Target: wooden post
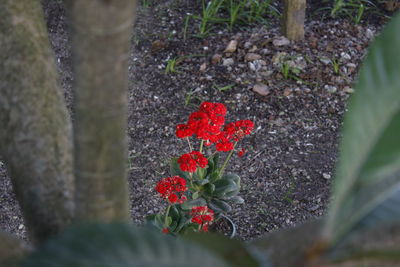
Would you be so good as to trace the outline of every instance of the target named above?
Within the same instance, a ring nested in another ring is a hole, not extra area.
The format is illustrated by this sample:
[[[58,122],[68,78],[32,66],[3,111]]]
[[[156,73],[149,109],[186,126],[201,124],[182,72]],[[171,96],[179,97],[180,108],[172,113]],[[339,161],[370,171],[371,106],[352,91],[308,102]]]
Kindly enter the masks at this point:
[[[284,9],[283,20],[282,31],[285,36],[289,39],[295,41],[304,39],[304,22],[305,18],[306,0],[283,0],[284,4]]]

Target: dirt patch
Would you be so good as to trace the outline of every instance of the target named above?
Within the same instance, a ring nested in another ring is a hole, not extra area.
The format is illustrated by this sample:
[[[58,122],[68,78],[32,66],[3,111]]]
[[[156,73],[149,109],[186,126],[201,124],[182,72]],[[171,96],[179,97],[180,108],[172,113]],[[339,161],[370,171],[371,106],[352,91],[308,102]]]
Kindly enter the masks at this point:
[[[230,216],[237,225],[238,237],[245,240],[251,239],[274,229],[288,227],[300,222],[323,215],[327,206],[334,165],[337,157],[337,146],[342,119],[348,97],[353,93],[352,84],[369,42],[380,29],[382,22],[376,20],[359,25],[340,19],[323,21],[313,20],[314,14],[310,14],[307,22],[305,41],[294,43],[282,39],[279,30],[279,21],[271,16],[269,26],[244,27],[231,32],[225,29],[215,29],[214,33],[202,40],[191,36],[197,31],[196,23],[189,23],[184,41],[184,21],[187,13],[195,13],[199,10],[187,1],[168,1],[157,6],[141,7],[132,40],[129,98],[129,153],[130,159],[129,182],[131,191],[132,217],[135,223],[142,223],[146,215],[161,211],[164,204],[154,190],[155,183],[160,179],[169,175],[168,159],[187,152],[186,143],[174,137],[175,124],[184,123],[189,114],[203,101],[220,102],[228,106],[227,120],[250,119],[255,122],[255,132],[240,144],[248,151],[243,157],[233,157],[228,170],[237,173],[242,177],[242,189],[240,194],[245,200],[245,204],[235,206]],[[71,86],[72,79],[69,40],[63,11],[56,8],[47,11],[51,42],[54,49],[63,87],[69,108],[72,101]],[[0,171],[0,185],[1,191],[0,224],[4,230],[25,236],[24,226],[7,176],[2,165]],[[237,49],[230,53],[223,52],[231,40],[237,40]],[[173,59],[177,60],[173,71],[166,72],[167,64]],[[264,91],[255,92],[255,85],[261,86]],[[50,12],[58,12],[56,18]]]

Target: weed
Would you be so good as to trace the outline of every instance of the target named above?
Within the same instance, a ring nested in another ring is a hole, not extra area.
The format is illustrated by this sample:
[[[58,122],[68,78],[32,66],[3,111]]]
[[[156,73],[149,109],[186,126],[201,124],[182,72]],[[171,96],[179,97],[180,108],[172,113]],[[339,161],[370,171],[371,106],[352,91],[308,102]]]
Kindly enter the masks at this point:
[[[292,203],[293,201],[294,200],[290,197],[293,193],[294,187],[295,189],[295,184],[293,178],[290,184],[288,189],[283,197],[283,200],[288,201],[286,202]]]
[[[271,4],[273,0],[209,0],[211,1],[202,0],[202,11],[201,15],[193,15],[189,14],[185,19],[184,26],[184,31],[183,35],[185,41],[187,36],[187,31],[189,23],[192,19],[200,22],[198,34],[194,35],[196,37],[203,38],[208,35],[216,24],[226,25],[231,32],[238,23],[244,25],[256,22],[265,24],[268,22],[265,18],[267,15],[280,16],[279,11]]]
[[[199,31],[200,37],[204,37],[205,36],[209,33],[210,29],[210,27],[209,29],[211,23],[216,23],[222,22],[226,21],[222,19],[217,16],[217,15],[220,10],[222,4],[223,4],[224,0],[213,0],[208,2],[206,6],[205,1],[206,0],[202,0],[202,14],[200,18],[201,20]]]
[[[198,101],[199,102],[203,102],[203,98],[199,96],[192,96],[199,90],[197,89],[193,90],[190,90],[190,91],[186,93],[184,106],[193,105],[195,107],[199,106],[198,105],[191,103],[192,99],[194,99]]]
[[[143,8],[149,8],[150,6],[150,1],[148,0],[142,0],[141,3]]]
[[[289,61],[285,61],[287,62],[282,62],[281,67],[281,72],[284,78],[287,79],[291,78],[294,79],[298,78],[297,75],[299,75],[300,71],[300,69],[292,66],[291,65]]]
[[[174,58],[168,59],[166,67],[164,73],[166,74],[173,73],[177,73],[177,65],[184,60],[184,57],[180,57],[178,58]]]
[[[332,58],[331,63],[333,67],[333,70],[336,75],[339,75],[340,73],[340,66],[339,62],[336,58]]]
[[[281,71],[282,74],[285,79],[289,79],[290,69],[290,65],[288,63],[284,62],[283,64],[282,62]]]
[[[213,88],[217,89],[219,92],[223,92],[229,90],[235,86],[235,84],[225,85],[227,86],[220,87],[215,84],[214,84]]]
[[[367,9],[373,9],[378,10],[376,6],[372,1],[368,0],[351,0],[347,1],[343,0],[335,0],[331,9],[330,16],[333,17],[342,16],[346,16],[352,19],[354,23],[359,24],[364,14]]]
[[[229,0],[230,4],[229,5],[229,30],[232,31],[233,27],[238,21],[240,17],[241,13],[243,13],[243,9],[245,4],[245,1],[241,1]]]

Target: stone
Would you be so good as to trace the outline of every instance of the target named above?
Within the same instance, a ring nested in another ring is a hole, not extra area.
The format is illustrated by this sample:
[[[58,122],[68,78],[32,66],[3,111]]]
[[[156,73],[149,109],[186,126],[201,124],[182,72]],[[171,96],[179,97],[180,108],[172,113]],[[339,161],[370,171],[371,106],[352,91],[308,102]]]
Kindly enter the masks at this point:
[[[218,54],[214,54],[216,55],[213,55],[211,59],[211,63],[215,65],[216,64],[217,64],[221,61],[222,57],[222,55]]]
[[[347,63],[346,66],[350,68],[354,68],[354,69],[358,66],[356,64],[352,63]]]
[[[330,85],[325,85],[324,88],[326,90],[330,93],[335,93],[337,91],[337,87]]]
[[[230,66],[234,64],[234,60],[231,58],[225,58],[227,59],[223,59],[223,66]]]
[[[260,83],[255,85],[254,86],[252,90],[260,95],[265,96],[267,96],[268,95],[270,91],[267,85]]]
[[[245,60],[248,61],[253,61],[261,59],[261,55],[254,53],[247,53],[245,56]]]
[[[231,40],[228,45],[224,51],[226,53],[232,53],[236,51],[238,42],[235,40]]]
[[[331,175],[327,173],[324,173],[322,174],[324,179],[328,180],[331,179]]]
[[[207,65],[208,64],[205,63],[201,64],[201,65],[199,69],[200,72],[205,72],[207,67]]]
[[[288,88],[284,90],[283,95],[286,97],[292,94],[292,90]]]
[[[331,60],[328,58],[320,58],[320,60],[323,64],[327,65],[331,63]]]
[[[342,60],[351,60],[351,56],[347,53],[343,52],[339,55],[341,55]]]
[[[273,43],[274,46],[286,46],[290,44],[290,40],[283,36],[278,37],[274,38],[272,43]]]
[[[375,38],[374,37],[374,32],[370,29],[368,27],[365,33],[366,37],[369,39]]]
[[[352,88],[347,86],[343,88],[343,91],[348,94],[351,94],[355,92],[356,91]]]

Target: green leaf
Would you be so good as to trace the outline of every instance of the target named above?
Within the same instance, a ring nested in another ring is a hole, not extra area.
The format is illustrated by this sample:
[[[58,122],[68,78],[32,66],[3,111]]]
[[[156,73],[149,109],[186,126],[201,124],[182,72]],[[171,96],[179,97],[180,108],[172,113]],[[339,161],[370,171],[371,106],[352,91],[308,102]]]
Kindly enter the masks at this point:
[[[232,209],[232,207],[225,201],[217,199],[212,199],[209,204],[209,207],[217,213],[226,213],[231,211]]]
[[[226,199],[227,201],[232,202],[236,204],[243,204],[245,202],[243,198],[239,196],[234,196],[228,199]]]
[[[238,187],[233,180],[221,179],[219,180],[218,180],[214,183],[215,187],[215,192],[213,193],[221,197],[226,193],[238,190]]]
[[[240,178],[237,174],[229,173],[228,174],[224,174],[221,178],[223,179],[232,180],[240,189],[240,183],[241,179]]]
[[[192,195],[192,199],[197,199],[199,196],[199,192],[194,192]]]
[[[147,225],[154,227],[158,229],[162,229],[164,227],[164,223],[163,218],[161,214],[151,214],[153,215],[146,216],[146,221]]]
[[[215,253],[219,256],[224,259],[233,266],[237,266],[256,267],[258,266],[263,267],[271,266],[267,259],[256,252],[252,248],[248,246],[244,243],[240,241],[235,239],[231,239],[225,236],[220,234],[202,233],[192,233],[187,235],[183,236],[183,240],[184,239],[197,244]]]
[[[217,172],[218,170],[219,157],[219,153],[217,153],[212,157],[210,158],[208,162],[207,175],[208,176],[213,173]]]
[[[201,247],[185,241],[174,238],[146,229],[123,224],[89,224],[71,228],[61,235],[49,241],[26,259],[22,266],[28,267],[47,266],[67,267],[68,266],[81,267],[104,266],[172,266],[229,266],[224,261]]]
[[[206,184],[204,187],[205,193],[209,194],[207,195],[212,195],[215,190],[215,185],[210,183]]]
[[[189,210],[193,208],[193,207],[200,206],[205,206],[207,204],[205,200],[202,198],[199,198],[195,199],[189,200],[181,204],[182,209],[187,210]]]
[[[202,179],[204,180],[199,180],[195,181],[195,184],[201,186],[205,185],[205,184],[209,183],[209,180],[207,179]]]
[[[188,173],[181,170],[179,165],[177,161],[179,159],[177,158],[173,158],[171,159],[170,168],[170,172],[172,176],[179,176],[183,178],[188,181],[189,179],[189,175]]]
[[[333,190],[334,196],[324,230],[324,236],[334,244],[342,240],[346,235],[355,231],[371,227],[381,223],[400,222],[400,75],[399,71],[400,57],[398,50],[400,46],[400,37],[398,33],[400,26],[400,16],[396,15],[371,47],[360,73],[356,91],[348,105],[349,111],[346,115],[344,123],[343,137],[340,149],[341,153],[336,172],[336,177]]]
[[[206,173],[206,169],[204,168],[197,168],[196,172],[194,173],[193,178],[198,181],[203,181],[205,177]]]
[[[214,182],[218,180],[219,178],[219,173],[220,172],[216,171],[212,173],[211,173],[209,177],[209,181],[213,183]]]

